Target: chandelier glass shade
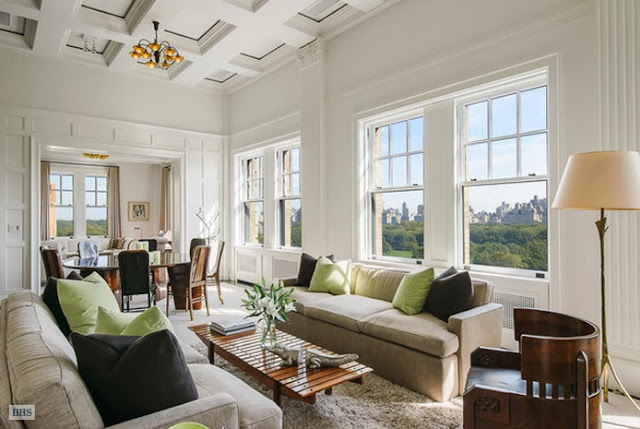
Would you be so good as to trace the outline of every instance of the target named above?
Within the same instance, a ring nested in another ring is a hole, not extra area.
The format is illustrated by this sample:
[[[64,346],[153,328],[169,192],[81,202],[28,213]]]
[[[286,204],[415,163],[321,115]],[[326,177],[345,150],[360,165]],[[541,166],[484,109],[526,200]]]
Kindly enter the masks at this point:
[[[173,64],[182,62],[184,58],[180,56],[178,50],[170,45],[167,41],[158,42],[158,37],[159,21],[153,21],[155,36],[153,43],[145,39],[141,39],[138,44],[133,46],[130,55],[135,61],[141,59],[146,60],[145,65],[151,69],[158,68],[164,70],[169,69]]]

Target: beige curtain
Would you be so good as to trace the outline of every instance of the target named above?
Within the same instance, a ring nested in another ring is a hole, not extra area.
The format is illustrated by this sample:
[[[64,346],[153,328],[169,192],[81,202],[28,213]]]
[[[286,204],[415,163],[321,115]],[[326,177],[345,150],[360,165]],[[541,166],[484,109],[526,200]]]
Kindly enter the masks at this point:
[[[50,222],[50,162],[41,162],[41,211],[40,216],[41,220],[40,231],[40,235],[41,241],[47,241],[51,239]]]
[[[166,165],[162,170],[161,196],[160,207],[160,211],[159,230],[164,231],[170,229],[170,221],[169,216],[170,212],[169,207],[170,202],[169,189],[170,189],[169,184],[171,173],[171,167]]]
[[[121,223],[120,192],[119,167],[108,167],[108,174],[108,233],[111,238],[122,238]]]

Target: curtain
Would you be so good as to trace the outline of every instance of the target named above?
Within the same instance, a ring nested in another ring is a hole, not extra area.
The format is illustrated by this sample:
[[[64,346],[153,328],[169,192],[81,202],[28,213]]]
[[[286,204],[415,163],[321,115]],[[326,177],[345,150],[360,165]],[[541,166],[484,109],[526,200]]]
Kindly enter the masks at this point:
[[[51,239],[50,220],[50,162],[41,162],[41,203],[40,218],[41,222],[40,229],[40,237],[41,241],[47,241]]]
[[[108,174],[108,233],[111,238],[121,238],[122,234],[121,227],[120,187],[119,172],[119,167],[108,167]]]
[[[164,231],[170,229],[170,221],[169,216],[170,212],[169,208],[170,200],[169,190],[170,188],[169,184],[171,172],[171,167],[166,165],[162,170],[161,196],[160,207],[160,211],[159,230]]]

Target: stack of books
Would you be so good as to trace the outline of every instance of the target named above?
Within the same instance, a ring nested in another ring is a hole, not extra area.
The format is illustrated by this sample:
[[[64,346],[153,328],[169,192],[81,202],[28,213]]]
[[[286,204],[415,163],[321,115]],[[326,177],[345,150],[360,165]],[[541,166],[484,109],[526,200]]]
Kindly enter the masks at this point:
[[[254,330],[257,326],[253,320],[242,318],[221,322],[210,322],[210,329],[214,332],[225,336],[237,334]]]

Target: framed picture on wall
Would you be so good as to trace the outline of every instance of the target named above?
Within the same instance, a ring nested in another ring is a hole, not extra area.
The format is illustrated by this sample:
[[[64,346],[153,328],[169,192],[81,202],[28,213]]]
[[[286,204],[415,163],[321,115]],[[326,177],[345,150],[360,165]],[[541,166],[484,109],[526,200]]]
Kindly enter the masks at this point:
[[[128,202],[128,221],[149,221],[149,202]]]

